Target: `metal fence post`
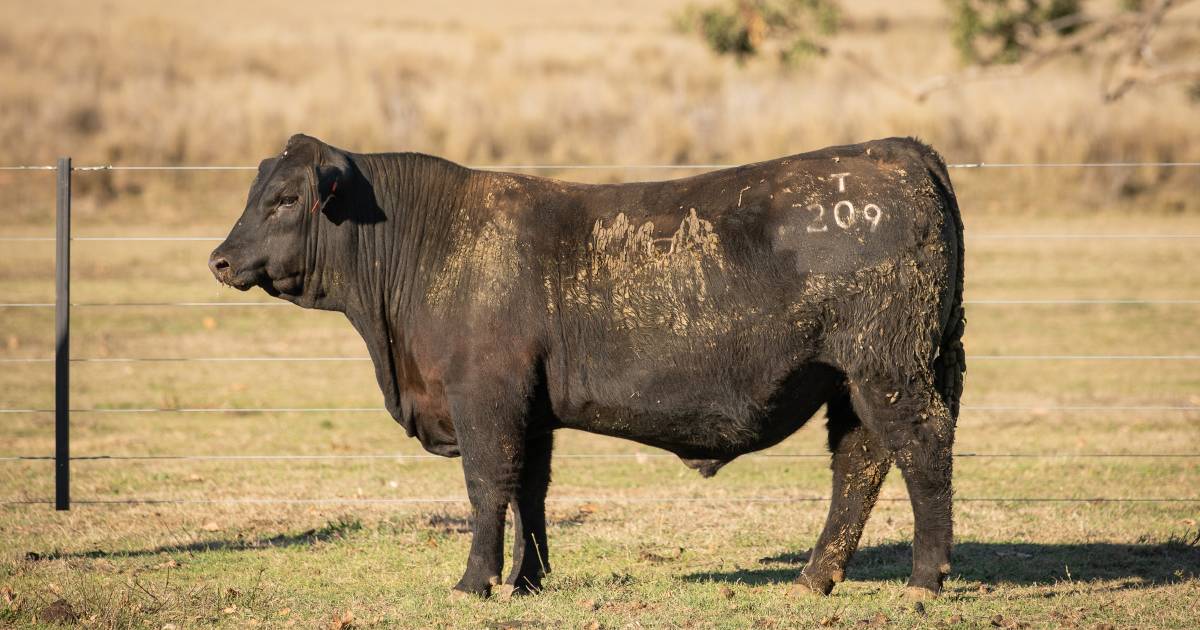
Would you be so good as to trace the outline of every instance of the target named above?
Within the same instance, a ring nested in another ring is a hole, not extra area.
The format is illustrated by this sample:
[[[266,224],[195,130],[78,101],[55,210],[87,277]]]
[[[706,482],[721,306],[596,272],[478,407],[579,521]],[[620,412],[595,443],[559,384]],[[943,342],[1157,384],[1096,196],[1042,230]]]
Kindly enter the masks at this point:
[[[70,219],[71,185],[72,169],[70,157],[58,159],[57,170],[56,252],[56,287],[55,320],[56,337],[55,368],[55,510],[70,510],[70,488],[69,479],[70,467],[69,430],[70,426],[69,377],[70,271],[70,242],[71,238]]]

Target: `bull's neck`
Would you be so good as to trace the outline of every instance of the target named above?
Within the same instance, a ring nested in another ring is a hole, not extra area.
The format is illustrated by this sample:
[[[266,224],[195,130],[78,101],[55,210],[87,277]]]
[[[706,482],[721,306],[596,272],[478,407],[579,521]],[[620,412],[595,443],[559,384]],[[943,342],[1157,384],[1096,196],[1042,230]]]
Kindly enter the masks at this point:
[[[361,178],[344,201],[349,214],[339,226],[329,221],[321,221],[326,230],[341,232],[335,237],[322,239],[320,249],[327,250],[326,259],[343,261],[339,266],[347,272],[344,278],[333,278],[323,272],[322,283],[332,295],[335,282],[347,316],[373,319],[383,316],[392,326],[403,325],[423,304],[428,281],[440,269],[452,240],[449,236],[456,210],[466,204],[471,191],[472,171],[438,158],[413,153],[354,155],[353,160]]]

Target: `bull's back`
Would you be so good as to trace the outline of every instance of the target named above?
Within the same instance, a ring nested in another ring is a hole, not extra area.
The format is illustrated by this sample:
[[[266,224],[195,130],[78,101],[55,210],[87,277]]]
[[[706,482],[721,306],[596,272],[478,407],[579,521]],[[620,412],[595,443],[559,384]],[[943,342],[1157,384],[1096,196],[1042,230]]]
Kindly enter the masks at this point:
[[[749,306],[753,312],[766,312],[773,302],[794,302],[795,293],[817,277],[851,276],[917,256],[923,248],[952,247],[943,189],[931,174],[928,161],[932,151],[912,139],[889,139],[817,151],[673,181],[590,187],[575,190],[566,210],[578,216],[558,239],[569,249],[560,258],[568,268],[564,292],[569,304],[586,305],[630,326],[685,328],[693,311],[703,311],[705,306]]]

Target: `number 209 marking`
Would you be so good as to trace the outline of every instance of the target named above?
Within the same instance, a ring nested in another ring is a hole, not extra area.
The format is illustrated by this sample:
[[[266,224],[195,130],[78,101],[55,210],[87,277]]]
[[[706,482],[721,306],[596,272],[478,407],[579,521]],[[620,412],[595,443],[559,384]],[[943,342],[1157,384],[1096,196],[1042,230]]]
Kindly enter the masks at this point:
[[[855,223],[860,213],[849,200],[840,200],[833,207],[833,220],[836,226],[844,230],[850,229]],[[829,227],[825,219],[825,207],[819,203],[807,205],[806,210],[817,213],[813,220],[806,228],[807,233],[816,233],[827,232]],[[883,212],[880,207],[872,203],[866,203],[861,210],[861,216],[870,226],[870,231],[875,231],[883,217]]]

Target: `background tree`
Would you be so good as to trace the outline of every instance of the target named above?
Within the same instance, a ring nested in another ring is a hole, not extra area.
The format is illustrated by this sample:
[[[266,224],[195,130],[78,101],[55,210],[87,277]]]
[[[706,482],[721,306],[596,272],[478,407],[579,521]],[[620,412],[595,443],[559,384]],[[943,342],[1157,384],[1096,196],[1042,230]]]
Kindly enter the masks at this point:
[[[1115,10],[1101,16],[1084,11],[1081,0],[946,0],[953,40],[965,64],[960,70],[914,82],[899,80],[890,73],[849,50],[840,54],[871,76],[920,102],[936,91],[971,81],[1012,78],[1028,75],[1053,60],[1078,54],[1101,68],[1101,97],[1107,101],[1117,100],[1136,87],[1191,81],[1190,92],[1200,97],[1200,62],[1159,59],[1156,49],[1181,57],[1189,50],[1189,38],[1177,34],[1165,42],[1159,35],[1167,16],[1190,0],[1117,0]],[[699,32],[716,52],[736,55],[741,61],[773,48],[786,63],[829,50],[823,40],[837,31],[840,11],[836,0],[737,0],[731,4],[701,9],[689,8],[682,21]]]
[[[839,24],[840,12],[836,0],[736,0],[730,4],[700,8],[694,5],[689,6],[680,17],[680,24],[683,30],[696,30],[714,51],[734,55],[740,62],[757,55],[774,54],[785,64],[792,65],[808,58],[825,55],[827,50],[821,41],[836,32]]]

